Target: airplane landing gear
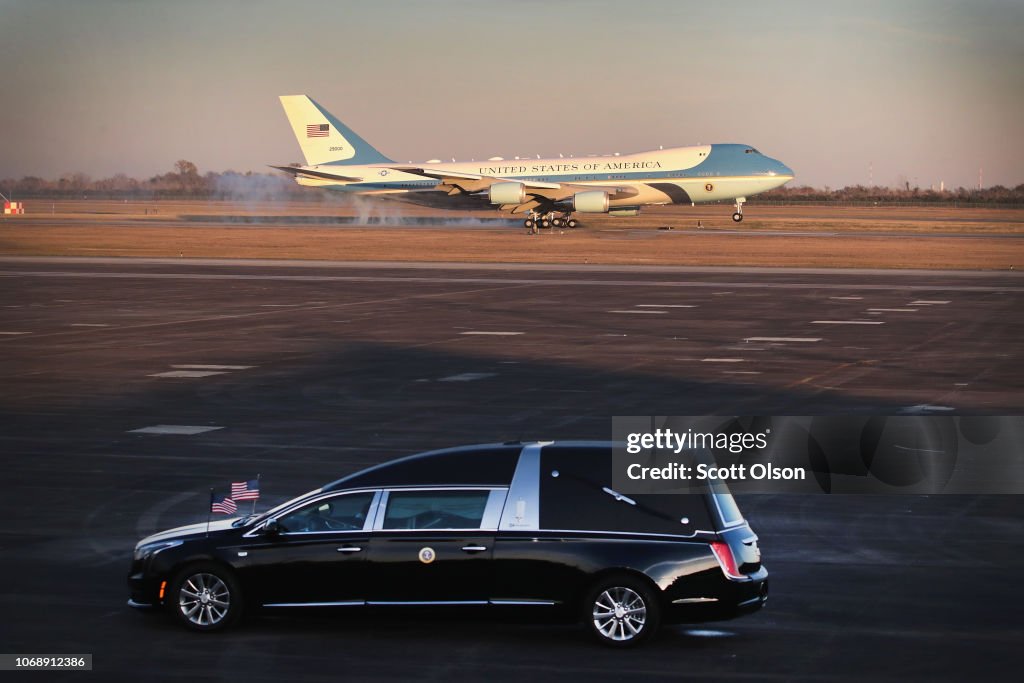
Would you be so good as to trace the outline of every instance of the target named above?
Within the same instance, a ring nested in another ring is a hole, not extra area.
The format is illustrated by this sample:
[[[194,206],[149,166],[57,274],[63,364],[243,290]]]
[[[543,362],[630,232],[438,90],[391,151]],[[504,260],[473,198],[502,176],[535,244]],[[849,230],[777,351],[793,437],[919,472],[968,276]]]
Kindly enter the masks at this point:
[[[736,198],[736,212],[732,216],[733,221],[737,223],[741,222],[743,219],[743,212],[742,210],[743,204],[746,200],[746,197]]]
[[[566,227],[570,229],[573,229],[577,227],[578,223],[575,219],[571,218],[571,212],[564,212],[560,215],[556,215],[552,214],[551,223],[553,227]]]
[[[575,229],[578,225],[578,220],[571,218],[571,212],[566,212],[559,214],[553,212],[543,213],[531,212],[524,221],[524,227],[532,234],[537,234],[540,228],[557,228],[566,227],[570,229]]]
[[[567,211],[555,219],[550,223],[556,227],[560,227],[563,225],[568,228],[571,229],[580,224],[580,221],[572,217],[572,211]]]
[[[537,234],[540,227],[551,227],[551,223],[544,217],[537,213],[530,211],[528,216],[526,216],[526,220],[522,221],[522,225],[528,230],[530,234]]]

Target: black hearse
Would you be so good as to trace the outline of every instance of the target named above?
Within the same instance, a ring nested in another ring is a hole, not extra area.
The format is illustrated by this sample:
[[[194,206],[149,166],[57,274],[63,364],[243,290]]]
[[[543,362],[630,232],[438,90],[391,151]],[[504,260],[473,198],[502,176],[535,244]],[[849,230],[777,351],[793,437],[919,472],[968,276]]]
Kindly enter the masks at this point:
[[[539,442],[464,447],[415,455],[355,473],[259,515],[173,529],[145,538],[136,546],[129,579],[132,606],[166,606],[184,626],[207,632],[229,626],[246,609],[436,605],[517,607],[540,615],[570,615],[582,619],[598,639],[611,646],[631,646],[651,636],[660,624],[727,619],[760,609],[767,599],[767,570],[761,565],[757,539],[725,487],[692,494],[624,495],[612,489],[612,447],[611,443]]]

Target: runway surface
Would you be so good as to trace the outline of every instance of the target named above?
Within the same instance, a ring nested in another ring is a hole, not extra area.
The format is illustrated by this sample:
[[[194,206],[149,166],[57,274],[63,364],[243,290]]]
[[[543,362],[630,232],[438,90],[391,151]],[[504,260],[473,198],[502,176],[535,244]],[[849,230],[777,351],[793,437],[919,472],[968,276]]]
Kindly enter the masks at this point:
[[[125,218],[104,215],[102,224],[105,229],[134,230],[177,228],[192,228],[197,230],[233,228],[274,230],[284,228],[329,228],[339,230],[361,230],[372,227],[382,230],[399,230],[412,229],[509,233],[524,231],[522,219],[509,217],[497,218],[465,216],[439,219],[435,216],[377,217],[306,215],[289,216],[273,215],[186,215],[176,217],[154,218]],[[830,230],[775,229],[761,225],[746,227],[727,221],[727,227],[697,226],[698,218],[671,215],[651,226],[631,228],[590,226],[584,218],[579,234],[588,229],[612,236],[645,239],[657,239],[664,233],[699,235],[729,235],[751,237],[834,238],[867,237],[880,239],[921,240],[953,238],[975,240],[1004,239],[1013,240],[1024,239],[1024,235],[1009,228],[1004,231],[955,230],[957,219],[933,219],[938,225],[929,230],[863,228],[856,226]],[[74,225],[84,228],[95,227],[94,223],[61,217],[33,216],[32,226],[39,229],[62,228]],[[572,234],[576,231],[564,229],[542,229],[543,234]],[[1010,219],[989,219],[990,224],[1013,223]]]
[[[103,259],[4,259],[0,261],[0,450],[4,455],[0,579],[4,652],[95,654],[95,680],[122,679],[147,669],[147,678],[281,680],[623,679],[916,680],[965,680],[1016,671],[1022,600],[1012,581],[1024,566],[1023,507],[1015,496],[746,496],[740,501],[758,534],[773,581],[769,606],[753,617],[695,628],[673,627],[651,646],[622,654],[594,647],[579,628],[427,616],[258,619],[224,635],[198,636],[127,609],[124,581],[133,542],[154,530],[205,519],[207,487],[262,473],[266,506],[373,463],[427,448],[514,438],[609,438],[612,414],[1019,414],[1024,385],[1022,302],[1024,279],[1014,273],[430,265]],[[216,428],[193,434],[137,432],[162,425]],[[88,674],[70,673],[49,680],[78,680]]]

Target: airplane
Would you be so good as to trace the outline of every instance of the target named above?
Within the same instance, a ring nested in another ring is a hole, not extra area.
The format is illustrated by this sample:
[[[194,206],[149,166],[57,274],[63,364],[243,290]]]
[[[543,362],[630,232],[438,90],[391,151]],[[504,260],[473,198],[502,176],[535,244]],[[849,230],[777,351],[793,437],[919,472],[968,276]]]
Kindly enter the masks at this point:
[[[435,159],[421,164],[400,164],[385,156],[307,95],[279,96],[306,162],[306,166],[270,166],[292,175],[299,185],[351,192],[361,196],[394,198],[425,205],[463,206],[468,199],[475,207],[490,205],[513,214],[527,213],[523,225],[533,232],[538,228],[560,227],[575,228],[578,224],[572,213],[604,213],[614,216],[636,216],[645,205],[692,204],[725,200],[735,201],[734,222],[743,221],[743,205],[749,196],[780,187],[794,178],[794,172],[783,163],[760,153],[755,147],[739,144],[708,144],[619,155],[537,159],[493,157],[481,162],[443,162]]]

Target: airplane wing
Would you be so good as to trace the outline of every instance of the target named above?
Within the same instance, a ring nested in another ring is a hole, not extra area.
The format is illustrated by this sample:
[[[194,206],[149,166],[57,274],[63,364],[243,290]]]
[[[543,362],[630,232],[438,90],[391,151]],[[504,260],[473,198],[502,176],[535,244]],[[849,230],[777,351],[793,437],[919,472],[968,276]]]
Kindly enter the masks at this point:
[[[567,183],[556,183],[489,176],[420,167],[391,167],[403,172],[441,180],[442,185],[439,189],[447,189],[449,195],[482,193],[493,184],[503,182],[516,182],[525,186],[526,193],[531,199],[523,204],[501,207],[515,213],[530,210],[544,204],[565,201],[578,192],[599,190],[608,193],[610,199],[625,199],[639,194],[635,188],[628,186],[602,186]]]
[[[359,182],[363,178],[330,173],[324,171],[288,166],[270,166],[272,168],[286,172],[296,177],[302,176],[319,179],[330,180],[336,180],[350,182]]]
[[[439,180],[446,186],[456,191],[448,193],[453,194],[460,192],[467,193],[473,193],[485,190],[492,184],[500,182],[521,182],[528,188],[556,189],[560,186],[555,183],[547,183],[535,181],[527,181],[444,170],[438,170],[420,167],[390,167],[396,170]]]

